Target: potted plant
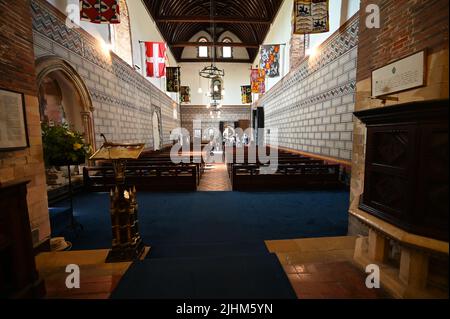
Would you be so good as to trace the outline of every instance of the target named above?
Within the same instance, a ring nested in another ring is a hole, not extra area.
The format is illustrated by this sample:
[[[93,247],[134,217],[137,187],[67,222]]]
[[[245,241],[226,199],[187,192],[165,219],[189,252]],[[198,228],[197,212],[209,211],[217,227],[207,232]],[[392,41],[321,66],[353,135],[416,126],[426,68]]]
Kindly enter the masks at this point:
[[[58,173],[55,174],[56,169],[51,170],[50,167],[59,167],[63,166],[67,167],[69,184],[68,194],[70,202],[70,207],[66,208],[49,208],[51,218],[60,215],[64,215],[68,214],[70,218],[70,227],[75,230],[83,227],[75,221],[73,214],[73,196],[70,165],[79,165],[85,163],[88,155],[92,152],[91,146],[85,142],[82,134],[71,130],[67,124],[59,125],[54,125],[42,124],[42,135],[45,164],[47,168],[47,179],[51,184],[54,179],[58,180]]]
[[[77,165],[85,163],[87,157],[91,152],[92,150],[90,145],[85,143],[83,135],[75,131],[70,130],[67,124],[51,126],[47,124],[42,124],[42,134],[44,154],[44,159],[46,167],[57,166]]]

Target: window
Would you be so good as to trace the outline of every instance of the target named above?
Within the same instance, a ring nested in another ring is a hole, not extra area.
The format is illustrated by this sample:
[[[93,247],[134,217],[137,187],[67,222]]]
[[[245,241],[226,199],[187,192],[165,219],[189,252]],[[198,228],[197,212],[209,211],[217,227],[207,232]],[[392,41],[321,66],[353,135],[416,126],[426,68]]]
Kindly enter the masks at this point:
[[[225,58],[232,58],[233,56],[232,51],[232,47],[230,46],[223,46],[222,49],[222,57]],[[232,43],[232,40],[230,38],[226,38],[222,41],[225,43]]]
[[[208,58],[209,56],[209,51],[208,46],[199,46],[198,49],[198,57],[201,58]],[[209,41],[205,38],[201,38],[197,41],[203,43],[204,42],[205,43]]]

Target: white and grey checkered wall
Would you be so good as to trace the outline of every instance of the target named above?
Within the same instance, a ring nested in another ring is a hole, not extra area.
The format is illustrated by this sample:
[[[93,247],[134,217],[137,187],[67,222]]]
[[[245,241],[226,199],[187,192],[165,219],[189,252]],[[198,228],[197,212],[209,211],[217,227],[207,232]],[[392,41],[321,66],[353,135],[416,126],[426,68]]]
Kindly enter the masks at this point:
[[[359,21],[356,17],[351,20],[339,31],[330,37],[319,49],[317,55],[306,60],[297,68],[293,70],[263,97],[257,104],[265,107],[265,128],[278,128],[279,146],[302,151],[346,160],[350,160],[352,151],[353,113],[355,104],[357,51]]]
[[[174,113],[174,101],[135,71],[125,62],[115,55],[108,56],[102,53],[96,40],[85,32],[79,29],[69,29],[65,24],[65,17],[52,10],[50,5],[40,1],[31,1],[35,55],[36,59],[47,56],[57,56],[68,62],[79,74],[89,91],[94,107],[93,117],[96,136],[97,148],[102,142],[98,134],[103,133],[111,140],[130,143],[146,143],[147,148],[153,148],[153,112],[161,110],[162,135],[163,145],[171,144],[170,133],[173,129],[180,126],[179,115],[175,118]]]

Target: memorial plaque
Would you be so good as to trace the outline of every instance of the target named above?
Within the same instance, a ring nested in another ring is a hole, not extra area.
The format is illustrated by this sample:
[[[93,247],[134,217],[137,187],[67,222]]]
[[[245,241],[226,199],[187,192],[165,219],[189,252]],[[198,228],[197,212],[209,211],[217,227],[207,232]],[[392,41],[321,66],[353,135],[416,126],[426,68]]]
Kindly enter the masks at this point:
[[[23,94],[15,92],[0,89],[0,151],[5,150],[22,149],[28,147],[28,141]]]
[[[419,87],[425,85],[425,59],[426,55],[424,50],[415,54],[389,64],[372,72],[372,97],[379,97]]]

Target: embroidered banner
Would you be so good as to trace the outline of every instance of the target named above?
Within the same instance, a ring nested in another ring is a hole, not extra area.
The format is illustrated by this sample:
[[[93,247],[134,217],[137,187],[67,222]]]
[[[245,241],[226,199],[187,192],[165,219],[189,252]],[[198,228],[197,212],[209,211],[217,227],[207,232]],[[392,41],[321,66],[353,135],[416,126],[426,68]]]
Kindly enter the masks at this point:
[[[120,23],[120,11],[119,0],[80,0],[80,17],[82,21],[87,21],[92,23],[101,24],[116,24]]]
[[[279,76],[280,54],[280,45],[272,45],[268,46],[261,46],[261,53],[260,68],[264,70],[267,76],[271,78]]]
[[[167,48],[165,42],[146,42],[145,44],[146,48],[146,52],[147,76],[152,77],[160,78],[166,75],[165,71],[166,67],[166,52]]]
[[[178,67],[166,67],[166,86],[167,92],[180,92],[180,68]]]
[[[252,93],[263,94],[265,93],[265,71],[261,69],[252,69],[251,72],[251,89]]]
[[[250,85],[246,85],[248,86],[241,86],[241,90],[242,102],[244,104],[251,104],[252,102],[252,90]]]
[[[329,0],[294,0],[294,34],[302,34],[321,33],[329,31]]]
[[[181,86],[180,89],[180,102],[183,103],[190,103],[190,87],[188,86]]]

